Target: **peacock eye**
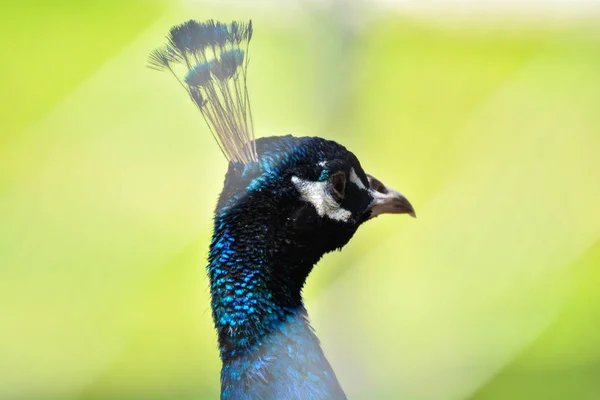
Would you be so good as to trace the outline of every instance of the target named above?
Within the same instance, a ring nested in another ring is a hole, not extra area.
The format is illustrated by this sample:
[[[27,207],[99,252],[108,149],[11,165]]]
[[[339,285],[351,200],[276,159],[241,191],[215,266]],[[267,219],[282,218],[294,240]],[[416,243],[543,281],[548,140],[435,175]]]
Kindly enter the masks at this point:
[[[331,195],[337,203],[341,203],[345,196],[346,178],[346,174],[342,172],[338,172],[333,174],[330,180],[330,193]]]

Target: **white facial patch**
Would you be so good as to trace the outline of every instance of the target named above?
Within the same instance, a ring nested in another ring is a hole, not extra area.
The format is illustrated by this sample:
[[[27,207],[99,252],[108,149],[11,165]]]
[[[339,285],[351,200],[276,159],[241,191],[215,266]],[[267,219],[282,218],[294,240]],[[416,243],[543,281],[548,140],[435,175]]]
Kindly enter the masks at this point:
[[[357,175],[353,167],[352,169],[351,167],[349,179],[353,183],[360,189],[364,190],[368,190],[360,179]]]
[[[343,208],[332,198],[327,189],[328,182],[324,181],[308,181],[294,176],[290,179],[303,198],[302,199],[312,204],[315,208],[318,215],[322,217],[326,216],[331,219],[334,220],[346,222],[351,218],[351,212]]]

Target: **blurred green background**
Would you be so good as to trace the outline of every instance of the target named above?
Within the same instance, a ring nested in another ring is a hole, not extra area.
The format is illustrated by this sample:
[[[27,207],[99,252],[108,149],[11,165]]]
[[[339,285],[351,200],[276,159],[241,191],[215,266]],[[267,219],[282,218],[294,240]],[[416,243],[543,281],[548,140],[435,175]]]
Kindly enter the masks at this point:
[[[5,3],[0,18],[0,106],[0,399],[198,399],[218,397],[220,366],[210,314],[205,266],[213,209],[227,167],[198,112],[172,77],[145,68],[147,53],[162,41],[170,26],[190,18],[254,19],[249,85],[258,137],[275,134],[318,135],[337,140],[357,154],[366,170],[405,194],[416,207],[418,219],[384,216],[362,227],[344,251],[326,256],[311,275],[305,293],[310,315],[328,357],[349,396],[355,399],[598,399],[600,389],[600,19],[537,16],[452,15],[391,9],[369,3],[259,2],[255,4],[108,0]]]

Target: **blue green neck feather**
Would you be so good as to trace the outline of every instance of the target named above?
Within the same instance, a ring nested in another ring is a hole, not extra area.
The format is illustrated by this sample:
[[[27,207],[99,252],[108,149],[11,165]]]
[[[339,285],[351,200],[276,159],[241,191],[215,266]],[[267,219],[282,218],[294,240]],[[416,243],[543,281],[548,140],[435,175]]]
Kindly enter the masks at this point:
[[[320,347],[318,340],[309,325],[300,295],[301,285],[283,278],[278,274],[270,275],[268,271],[275,269],[306,271],[307,265],[277,265],[275,260],[269,258],[267,249],[251,245],[242,239],[246,236],[243,232],[236,232],[224,224],[211,251],[210,269],[213,315],[217,329],[223,366],[221,377],[223,399],[250,399],[263,398],[286,399],[321,398],[344,398],[342,390]],[[263,237],[262,243],[270,242],[269,237]]]
[[[302,270],[306,276],[311,265],[280,265],[280,260],[275,259],[274,254],[267,244],[272,242],[271,233],[259,226],[239,223],[241,221],[231,221],[230,214],[219,220],[211,246],[209,272],[211,283],[212,306],[214,319],[219,335],[221,358],[225,360],[237,357],[259,347],[263,338],[279,328],[282,322],[295,315],[302,306],[302,302],[300,294],[302,283],[296,282],[292,277],[272,272],[278,269],[289,271]]]

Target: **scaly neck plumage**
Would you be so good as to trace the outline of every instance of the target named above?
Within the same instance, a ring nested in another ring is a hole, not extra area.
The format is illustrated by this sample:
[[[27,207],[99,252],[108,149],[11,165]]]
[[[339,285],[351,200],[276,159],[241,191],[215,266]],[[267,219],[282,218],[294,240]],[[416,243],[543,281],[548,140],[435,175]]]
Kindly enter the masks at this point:
[[[218,334],[220,353],[223,364],[221,376],[222,399],[243,399],[266,398],[289,399],[301,398],[322,399],[345,399],[344,394],[329,363],[324,356],[318,340],[308,322],[307,314],[302,302],[301,289],[312,266],[318,259],[307,258],[292,260],[273,246],[277,244],[268,228],[259,224],[241,224],[225,217],[215,219],[215,231],[211,245],[208,270],[210,278],[213,316]]]

